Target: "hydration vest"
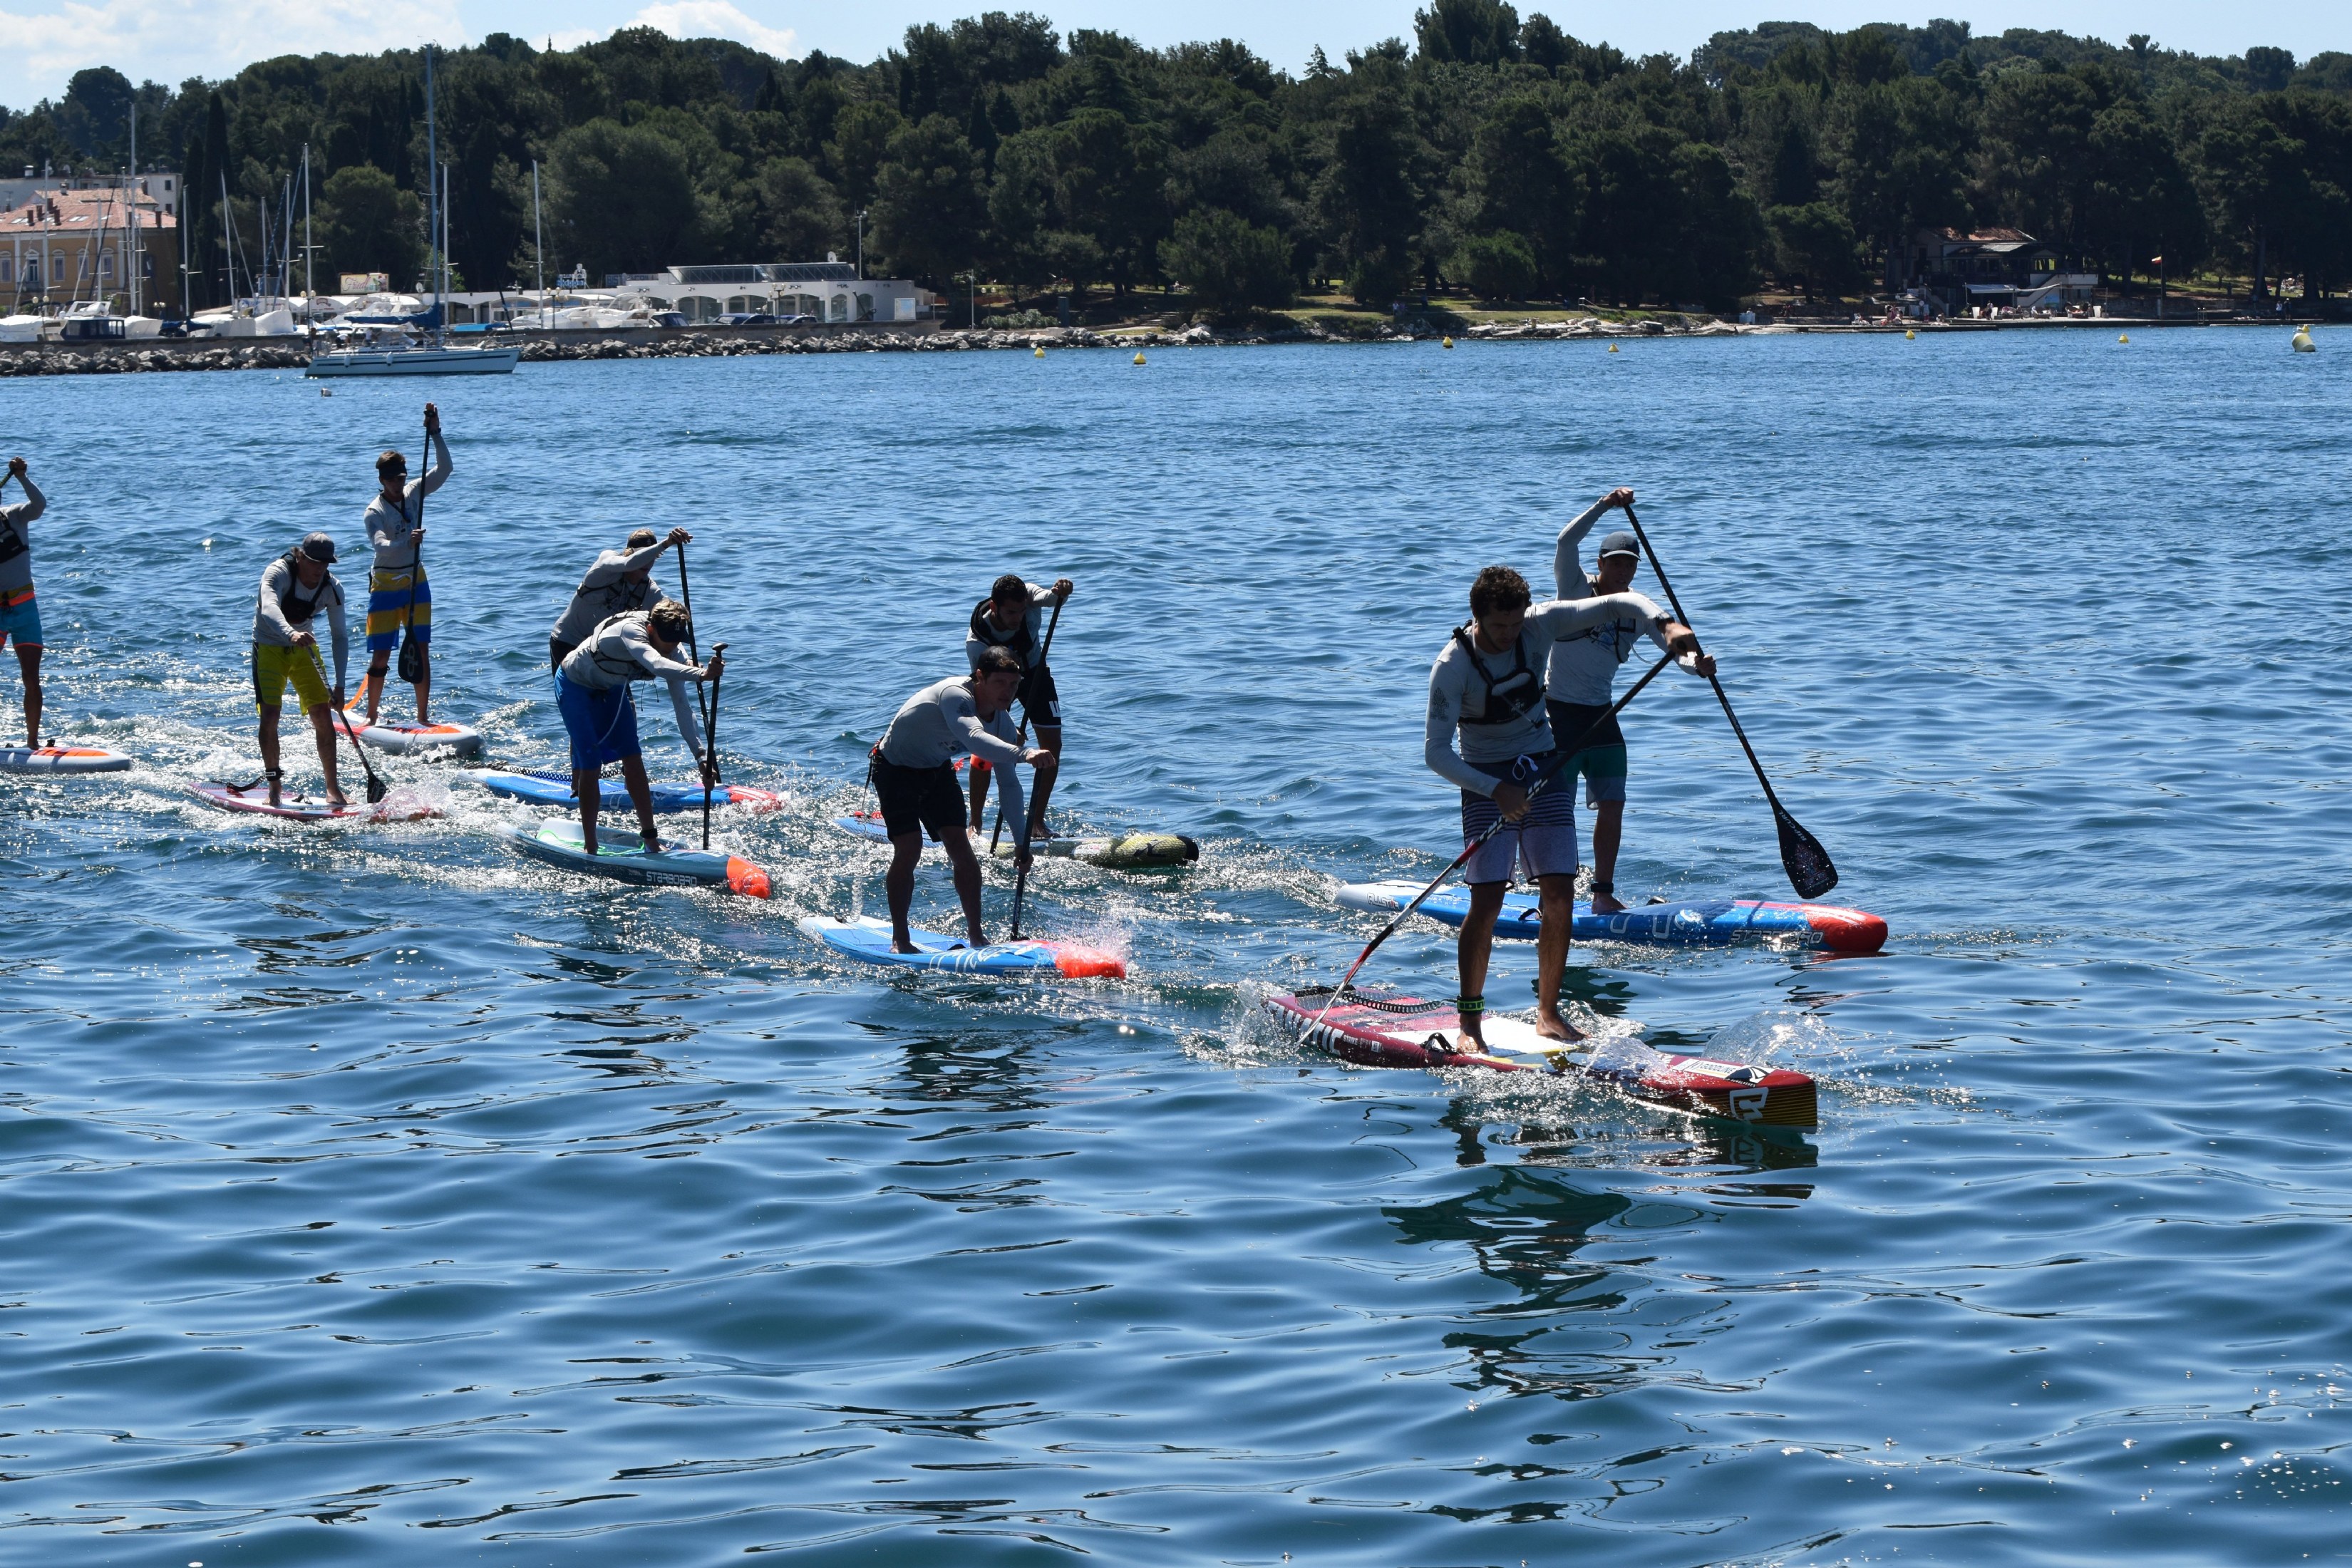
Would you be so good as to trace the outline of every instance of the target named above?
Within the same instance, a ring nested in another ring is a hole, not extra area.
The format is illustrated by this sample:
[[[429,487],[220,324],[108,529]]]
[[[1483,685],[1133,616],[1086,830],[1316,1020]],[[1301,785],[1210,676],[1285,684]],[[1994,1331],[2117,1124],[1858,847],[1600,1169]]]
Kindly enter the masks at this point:
[[[994,601],[984,598],[976,605],[970,621],[971,635],[989,644],[1010,648],[1020,660],[1024,673],[1029,669],[1034,645],[1029,627],[1029,612],[1024,610],[1012,633],[1000,633],[991,622],[989,613]]]
[[[1614,654],[1616,661],[1621,666],[1627,661],[1641,634],[1637,623],[1630,617],[1579,631],[1564,641],[1589,640],[1606,647]],[[1597,578],[1587,577],[1587,597],[1600,597],[1601,590]]]
[[[1499,679],[1490,675],[1469,634],[1473,624],[1455,628],[1453,637],[1471,660],[1471,668],[1486,687],[1482,718],[1463,722],[1496,725],[1521,719],[1532,711],[1542,714],[1545,692],[1542,676],[1528,665],[1524,633],[1514,647],[1515,668]]]
[[[309,592],[307,598],[300,584],[299,569],[300,552],[299,547],[287,552],[282,558],[289,568],[286,584],[277,595],[281,611],[289,625],[306,626],[326,604],[328,591],[333,590],[337,602],[341,602],[341,586],[331,572],[323,576],[317,589]]]

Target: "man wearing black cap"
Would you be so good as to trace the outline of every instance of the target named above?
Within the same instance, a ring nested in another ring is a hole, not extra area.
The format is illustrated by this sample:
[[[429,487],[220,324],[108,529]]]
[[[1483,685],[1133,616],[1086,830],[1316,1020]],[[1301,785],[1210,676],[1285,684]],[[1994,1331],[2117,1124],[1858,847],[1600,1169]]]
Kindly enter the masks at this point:
[[[1571,788],[1579,772],[1586,781],[1587,802],[1593,811],[1591,908],[1595,913],[1615,913],[1626,907],[1614,895],[1613,876],[1621,844],[1628,766],[1624,738],[1615,718],[1609,716],[1618,668],[1631,656],[1636,638],[1645,635],[1664,651],[1669,645],[1659,628],[1627,616],[1561,638],[1552,645],[1546,688],[1551,731],[1559,744],[1572,745],[1598,721],[1601,731],[1588,738],[1556,787]],[[1580,541],[1611,509],[1631,506],[1636,497],[1631,489],[1619,488],[1603,496],[1561,531],[1556,543],[1554,568],[1558,598],[1568,601],[1627,593],[1641,562],[1640,542],[1631,531],[1614,531],[1601,540],[1597,572],[1588,577],[1580,564]],[[1713,672],[1711,658],[1685,661],[1701,675]]]
[[[601,625],[614,616],[650,607],[667,597],[651,581],[654,563],[664,550],[690,542],[692,537],[685,529],[674,527],[666,539],[658,539],[651,529],[637,529],[628,536],[625,551],[602,551],[584,576],[569,605],[551,630],[550,639],[551,668],[560,673],[564,659]]]
[[[281,804],[279,721],[285,688],[289,679],[314,731],[330,804],[339,806],[349,804],[339,784],[330,703],[341,704],[346,679],[349,647],[343,588],[329,568],[338,556],[331,536],[315,531],[268,565],[261,575],[253,637],[252,667],[259,719],[259,742],[272,807]],[[310,623],[322,607],[330,618],[336,668],[333,692],[327,689]]]

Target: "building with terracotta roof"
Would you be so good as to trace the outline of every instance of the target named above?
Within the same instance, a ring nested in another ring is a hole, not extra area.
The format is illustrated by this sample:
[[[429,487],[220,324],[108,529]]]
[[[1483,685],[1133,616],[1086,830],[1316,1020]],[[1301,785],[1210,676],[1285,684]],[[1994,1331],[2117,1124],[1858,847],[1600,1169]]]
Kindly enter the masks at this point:
[[[108,300],[127,313],[134,300],[144,314],[179,313],[180,297],[178,216],[158,197],[141,192],[127,196],[119,186],[42,189],[0,213],[0,313],[50,313],[74,301]]]

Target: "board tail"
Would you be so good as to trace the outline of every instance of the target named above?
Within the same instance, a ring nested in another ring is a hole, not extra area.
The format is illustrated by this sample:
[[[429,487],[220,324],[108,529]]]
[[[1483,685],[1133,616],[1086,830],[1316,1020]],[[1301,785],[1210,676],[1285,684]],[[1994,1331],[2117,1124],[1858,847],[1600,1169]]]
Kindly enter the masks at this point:
[[[727,859],[726,880],[730,889],[742,896],[763,900],[772,898],[772,882],[768,872],[762,868],[739,856],[730,855]]]

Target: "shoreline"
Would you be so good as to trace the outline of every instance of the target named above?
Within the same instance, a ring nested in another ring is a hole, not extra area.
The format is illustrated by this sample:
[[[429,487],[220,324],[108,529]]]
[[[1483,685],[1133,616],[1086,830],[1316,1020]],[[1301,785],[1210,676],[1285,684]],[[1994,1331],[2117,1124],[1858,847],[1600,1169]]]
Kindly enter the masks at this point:
[[[1410,322],[1363,334],[1336,332],[1313,326],[1217,331],[1202,322],[1181,329],[1163,327],[959,329],[935,324],[835,328],[637,329],[500,335],[499,342],[520,342],[522,362],[751,356],[801,353],[929,353],[1267,345],[1291,343],[1357,344],[1433,341],[1447,335],[1439,325]],[[1486,321],[1455,330],[1460,341],[1492,342],[1821,335],[1956,334],[2011,331],[2147,330],[2237,326],[2275,329],[2310,324],[2284,319],[2112,316],[1990,321],[1737,323],[1710,319],[1617,322],[1592,316],[1562,321]],[[313,351],[307,339],[299,338],[0,345],[0,378],[68,374],[106,374],[263,369],[306,370]]]

